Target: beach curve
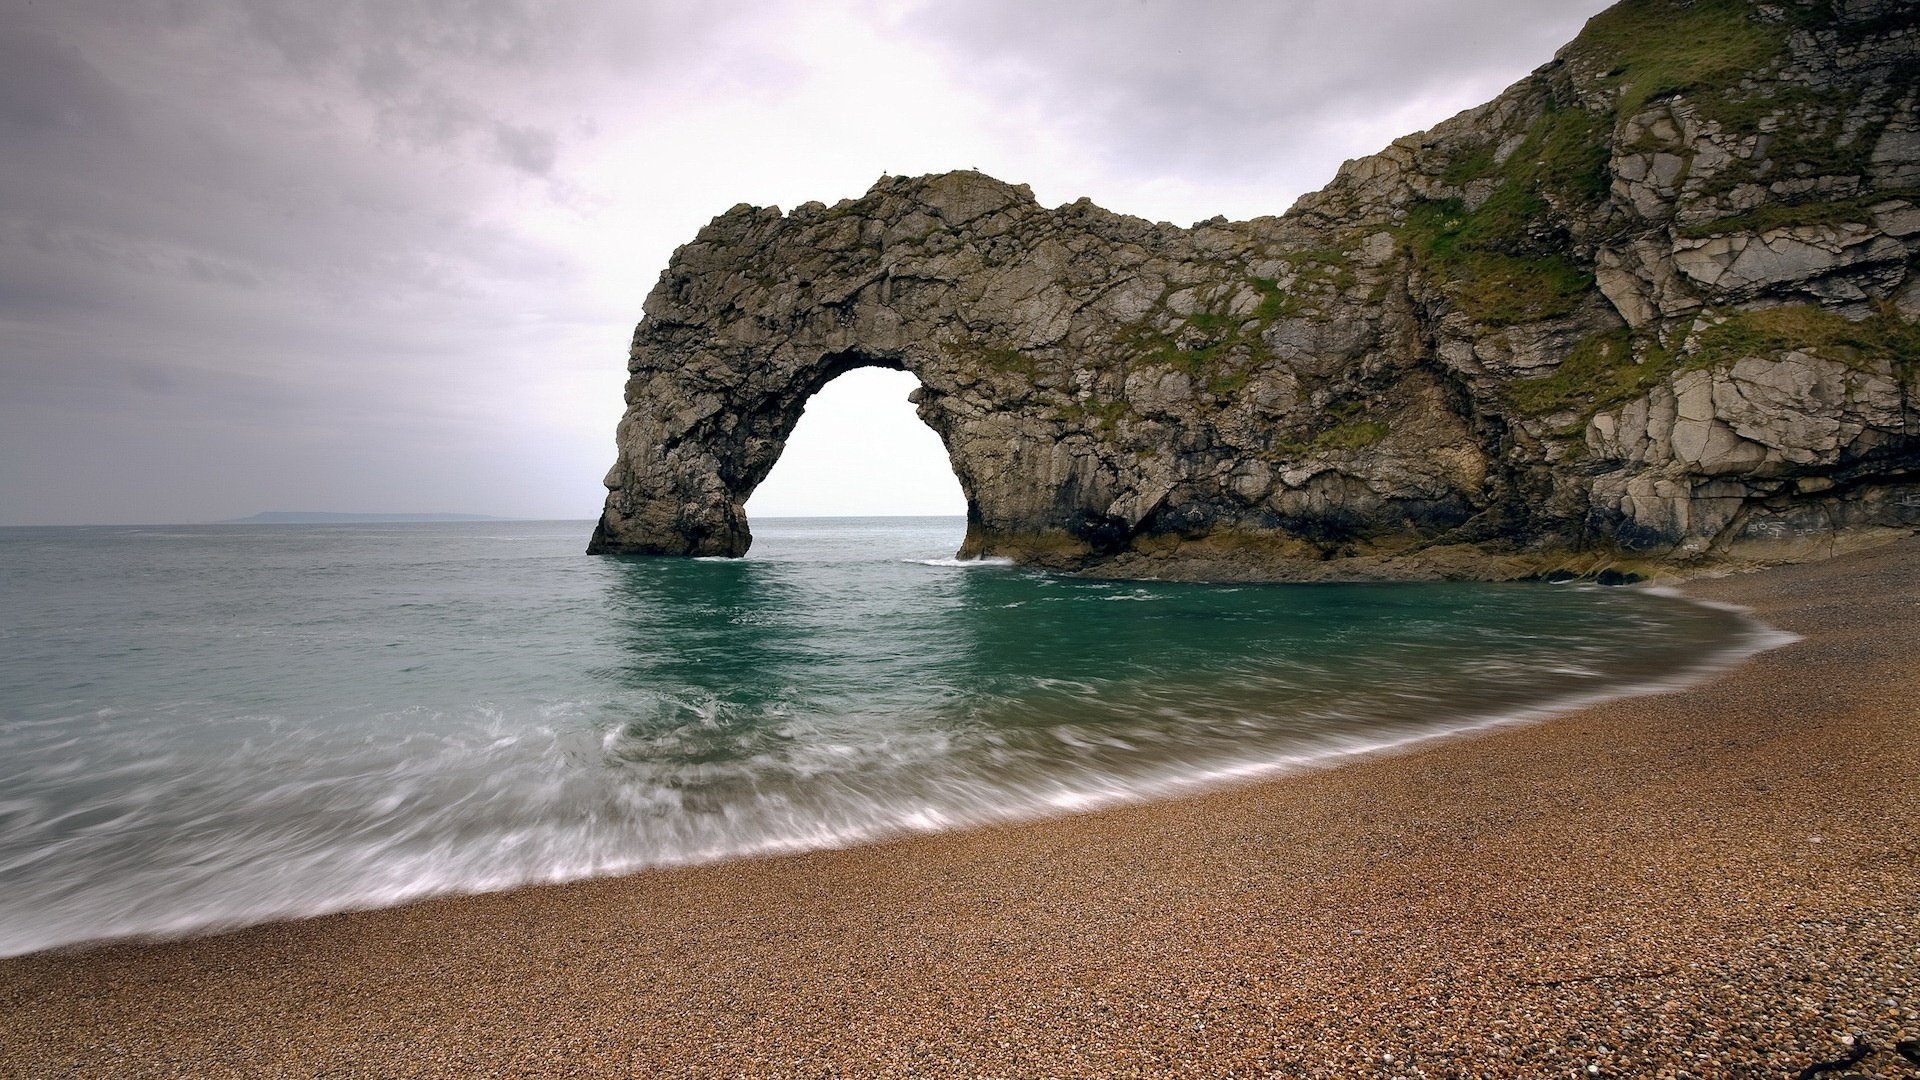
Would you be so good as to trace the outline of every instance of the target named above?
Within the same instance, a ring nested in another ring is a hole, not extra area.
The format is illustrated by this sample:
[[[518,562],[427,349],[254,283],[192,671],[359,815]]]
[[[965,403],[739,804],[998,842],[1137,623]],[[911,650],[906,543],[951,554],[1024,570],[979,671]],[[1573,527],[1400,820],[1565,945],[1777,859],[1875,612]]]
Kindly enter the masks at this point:
[[[1906,647],[1920,623],[1920,542],[1911,540],[1822,562],[1686,584],[1688,596],[1741,606],[1802,638],[1696,687],[1608,702],[1549,720],[1177,800],[854,848],[672,870],[275,924],[177,943],[119,944],[0,961],[0,1075],[617,1075],[675,1076],[1402,1075],[1784,1075],[1849,1052],[1842,1035],[1859,1034],[1884,1069],[1899,1067],[1893,1044],[1920,1036],[1920,963],[1911,941],[1920,903],[1920,799],[1911,791],[1920,691]]]

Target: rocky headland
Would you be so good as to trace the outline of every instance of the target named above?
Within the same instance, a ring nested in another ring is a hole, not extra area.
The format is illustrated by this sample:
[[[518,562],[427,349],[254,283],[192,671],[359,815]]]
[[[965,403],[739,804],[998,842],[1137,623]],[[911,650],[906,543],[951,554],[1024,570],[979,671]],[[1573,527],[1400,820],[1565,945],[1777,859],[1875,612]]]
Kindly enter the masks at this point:
[[[1026,188],[970,172],[882,180],[861,198],[792,209],[733,207],[678,250],[644,305],[595,552],[739,556],[751,541],[742,505],[773,466],[809,395],[847,369],[874,365],[913,372],[919,416],[942,438],[969,504],[964,552],[1108,574],[1211,577],[1521,577],[1565,571],[1677,572],[1732,563],[1811,558],[1920,527],[1920,12],[1905,0],[1626,0],[1598,16],[1551,61],[1489,103],[1342,167],[1332,183],[1280,216],[1175,228],[1076,203],[1045,209]]]

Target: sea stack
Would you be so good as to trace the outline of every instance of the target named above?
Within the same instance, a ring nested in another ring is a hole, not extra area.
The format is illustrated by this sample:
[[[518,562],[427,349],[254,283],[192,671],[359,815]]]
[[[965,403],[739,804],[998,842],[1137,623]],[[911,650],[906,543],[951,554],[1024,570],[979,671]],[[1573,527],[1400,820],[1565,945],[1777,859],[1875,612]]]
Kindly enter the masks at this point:
[[[1122,575],[1217,577],[1512,577],[1625,564],[1661,568],[1810,557],[1920,524],[1920,12],[1906,0],[1795,2],[1628,0],[1599,15],[1550,62],[1490,102],[1354,162],[1281,216],[1174,227],[1109,212],[1083,200],[1049,210],[1026,189],[973,172],[880,180],[861,198],[792,209],[734,206],[677,251],[643,307],[595,552],[740,556],[751,541],[742,505],[773,466],[808,397],[836,375],[866,365],[913,372],[919,416],[943,439],[969,504],[965,553]]]

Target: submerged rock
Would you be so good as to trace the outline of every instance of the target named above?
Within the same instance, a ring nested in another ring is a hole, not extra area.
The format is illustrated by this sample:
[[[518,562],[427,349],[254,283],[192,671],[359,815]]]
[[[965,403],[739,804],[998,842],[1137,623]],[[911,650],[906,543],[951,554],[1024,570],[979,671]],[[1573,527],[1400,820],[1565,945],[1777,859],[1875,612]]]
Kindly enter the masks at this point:
[[[1804,556],[1863,529],[1919,526],[1920,254],[1920,14],[1903,0],[1758,4],[1630,0],[1600,15],[1551,62],[1489,103],[1342,167],[1332,183],[1278,217],[1177,227],[1108,212],[1086,201],[1042,208],[1027,189],[972,172],[881,180],[860,199],[780,210],[737,205],[674,254],[637,327],[608,500],[590,551],[739,556],[751,541],[742,505],[775,463],[809,395],[842,372],[867,365],[913,372],[919,416],[942,437],[969,505],[965,552],[1105,573],[1227,577],[1524,576],[1560,567]]]

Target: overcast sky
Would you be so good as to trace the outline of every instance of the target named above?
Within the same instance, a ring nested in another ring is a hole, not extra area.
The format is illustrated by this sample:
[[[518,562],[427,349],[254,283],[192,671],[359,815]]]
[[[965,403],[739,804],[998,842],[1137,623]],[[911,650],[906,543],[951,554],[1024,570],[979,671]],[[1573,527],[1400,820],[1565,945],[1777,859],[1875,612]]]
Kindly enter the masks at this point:
[[[594,517],[600,507],[633,320],[673,248],[736,201],[790,206],[862,194],[877,176],[973,167],[1031,187],[1048,206],[1087,195],[1108,208],[1175,223],[1277,212],[1329,179],[1339,163],[1484,100],[1544,61],[1604,4],[1594,0],[875,0],[869,3],[464,0],[0,0],[0,524],[208,521],[273,509]],[[857,371],[823,391],[751,511],[757,515],[960,511],[941,448],[905,404],[910,375]]]

